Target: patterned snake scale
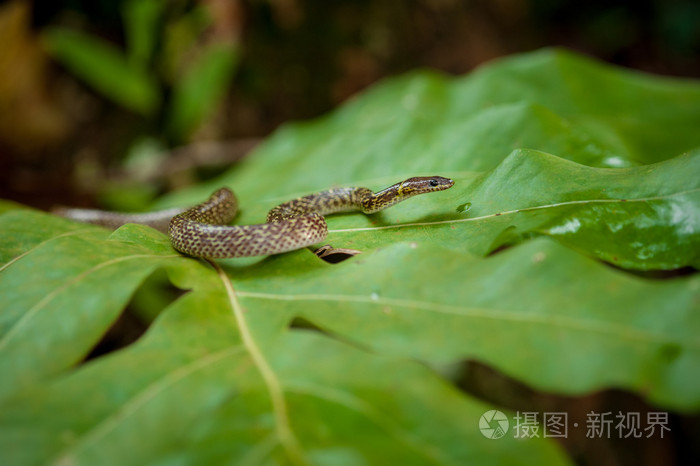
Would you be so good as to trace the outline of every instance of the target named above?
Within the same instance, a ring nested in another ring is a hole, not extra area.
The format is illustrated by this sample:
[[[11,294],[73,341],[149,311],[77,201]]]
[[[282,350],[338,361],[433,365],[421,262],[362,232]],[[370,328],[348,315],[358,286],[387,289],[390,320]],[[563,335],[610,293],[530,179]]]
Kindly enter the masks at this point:
[[[126,223],[139,223],[149,225],[162,231],[167,229],[173,247],[180,252],[196,257],[213,258],[228,258],[277,254],[302,248],[321,242],[327,235],[327,226],[323,215],[340,212],[359,211],[369,214],[377,212],[416,195],[448,189],[455,183],[450,179],[437,176],[410,178],[373,194],[370,189],[361,187],[333,189],[291,200],[275,207],[268,213],[266,223],[252,225],[228,226],[235,216],[237,209],[237,201],[231,189],[222,188],[213,193],[208,200],[187,210],[173,209],[143,214],[130,214],[84,209],[60,209],[53,212],[75,220],[116,228]]]

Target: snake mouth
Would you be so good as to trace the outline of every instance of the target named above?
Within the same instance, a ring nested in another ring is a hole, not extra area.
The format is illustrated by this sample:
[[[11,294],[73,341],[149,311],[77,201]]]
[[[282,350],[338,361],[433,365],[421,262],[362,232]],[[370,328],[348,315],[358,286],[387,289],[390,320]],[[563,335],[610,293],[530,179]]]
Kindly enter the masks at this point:
[[[438,188],[435,190],[445,190],[451,188],[455,184],[454,180],[449,178],[439,177],[432,177],[430,183],[432,187]]]

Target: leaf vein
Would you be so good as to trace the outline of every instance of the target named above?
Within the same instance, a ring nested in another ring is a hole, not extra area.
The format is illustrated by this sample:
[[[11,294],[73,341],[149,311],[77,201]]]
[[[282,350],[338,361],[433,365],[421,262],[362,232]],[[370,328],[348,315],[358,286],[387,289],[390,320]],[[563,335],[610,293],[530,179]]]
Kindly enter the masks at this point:
[[[12,338],[43,308],[61,293],[70,287],[79,282],[91,274],[115,264],[129,260],[147,258],[165,258],[184,257],[179,255],[170,255],[162,256],[147,254],[139,254],[137,255],[125,256],[112,259],[101,263],[77,275],[54,290],[46,295],[38,302],[18,319],[0,341],[0,352],[4,349]]]
[[[365,231],[374,231],[410,227],[439,225],[461,223],[472,222],[500,216],[509,215],[525,212],[571,205],[602,203],[627,203],[644,202],[667,199],[673,197],[698,192],[700,188],[697,188],[661,196],[632,199],[594,199],[570,201],[523,208],[475,217],[429,222],[420,222],[372,227],[365,227],[341,229],[329,229],[328,233],[347,233]]]
[[[370,296],[336,295],[326,294],[304,294],[296,295],[249,292],[241,291],[238,295],[245,298],[291,301],[317,301],[350,302],[387,306],[421,309],[428,311],[467,317],[534,324],[545,326],[559,327],[570,330],[588,331],[593,333],[610,334],[633,341],[639,341],[644,343],[659,342],[666,343],[672,339],[668,336],[613,323],[608,323],[578,318],[549,315],[517,313],[513,311],[452,305],[422,301]],[[700,349],[700,340],[682,342],[687,346],[696,349]]]
[[[72,464],[71,458],[76,452],[93,444],[116,427],[127,418],[135,413],[150,401],[169,387],[191,375],[225,358],[245,351],[241,346],[234,346],[205,356],[173,371],[148,386],[125,404],[113,414],[103,420],[84,435],[81,442],[73,445],[67,450],[61,453],[55,463],[60,464]]]
[[[255,466],[265,463],[265,459],[269,457],[275,447],[279,444],[277,436],[275,434],[271,434],[251,448],[243,458],[236,461],[239,466],[244,466],[248,465]]]
[[[352,410],[359,412],[378,426],[389,433],[402,443],[410,447],[439,464],[454,464],[437,449],[411,434],[396,423],[390,422],[385,414],[379,412],[371,405],[362,399],[334,389],[307,384],[294,383],[292,384],[285,384],[285,390],[292,392],[309,395],[342,405]]]
[[[90,231],[95,231],[91,228],[84,228],[63,233],[47,239],[33,246],[33,247],[17,256],[0,267],[0,272],[1,272],[20,259],[44,244],[55,239],[63,238]]]

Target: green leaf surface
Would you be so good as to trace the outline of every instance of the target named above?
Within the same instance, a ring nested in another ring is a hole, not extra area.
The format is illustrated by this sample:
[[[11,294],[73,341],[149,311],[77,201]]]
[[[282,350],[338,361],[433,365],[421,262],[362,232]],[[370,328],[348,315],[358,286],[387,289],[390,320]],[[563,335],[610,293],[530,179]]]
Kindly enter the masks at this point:
[[[7,210],[0,210],[0,232],[0,267],[7,267],[9,262],[17,260],[25,253],[47,240],[64,236],[70,236],[76,234],[90,234],[96,239],[106,236],[105,231],[92,225],[80,224],[62,218],[49,216],[34,210],[28,210],[7,204]]]
[[[0,315],[0,368],[4,381],[0,388],[0,400],[49,376],[60,373],[83,358],[120,314],[136,286],[159,266],[166,264],[167,260],[184,261],[183,257],[172,251],[163,259],[140,245],[97,239],[91,234],[64,234],[41,243],[27,255],[6,265],[0,278],[0,294],[3,298],[3,309]],[[38,263],[47,272],[36,277]],[[98,287],[99,293],[92,292]]]
[[[0,368],[14,383],[8,388],[16,391],[0,412],[0,459],[15,464],[65,463],[102,464],[128,447],[129,462],[166,462],[258,464],[264,462],[303,464],[353,463],[382,464],[397,458],[408,464],[525,463],[534,459],[543,464],[562,464],[566,461],[554,444],[538,439],[523,444],[508,436],[496,444],[478,431],[478,418],[491,407],[461,395],[425,367],[396,358],[373,355],[316,333],[286,330],[290,314],[272,305],[262,314],[252,315],[240,306],[224,272],[217,274],[200,261],[174,256],[157,233],[143,226],[126,226],[103,242],[88,241],[79,255],[65,237],[45,243],[12,265],[14,277],[23,277],[22,266],[45,260],[44,249],[53,249],[57,262],[73,256],[81,276],[53,285],[54,295],[63,293],[100,301],[86,318],[80,300],[70,306],[56,302],[24,315],[31,323],[11,322],[2,332],[10,343],[0,350],[3,361],[15,362]],[[80,340],[101,332],[96,326],[111,315],[106,307],[118,306],[112,284],[129,293],[136,285],[129,268],[120,267],[121,276],[102,276],[99,271],[132,261],[140,263],[142,273],[157,265],[165,266],[175,285],[193,290],[167,308],[143,339],[129,349],[88,364],[58,379],[40,364],[74,360],[58,348],[81,348]],[[40,360],[25,357],[42,351],[12,352],[13,335],[27,328],[42,330],[39,320],[49,320],[52,313],[63,310],[61,331],[43,329],[49,338],[42,343],[53,348]],[[31,376],[45,380],[31,385],[26,373],[12,373],[13,367],[32,369]],[[74,336],[70,345],[59,337],[70,332]],[[97,280],[109,282],[110,286],[95,286]],[[93,294],[78,288],[93,286]]]
[[[152,114],[159,104],[160,98],[157,85],[144,69],[137,65],[130,64],[123,53],[110,44],[96,37],[66,28],[53,27],[44,31],[43,40],[50,55],[96,90],[117,103],[133,111],[143,114]]]
[[[296,264],[296,277],[281,275],[278,258],[254,266],[231,270],[244,306],[249,309],[270,305],[306,319],[331,333],[382,352],[441,362],[472,358],[489,363],[512,376],[542,390],[568,394],[582,394],[601,387],[622,387],[643,393],[653,402],[673,408],[700,408],[700,350],[698,302],[700,298],[700,276],[666,281],[641,279],[597,263],[547,239],[537,239],[485,259],[418,242],[398,242],[370,256],[336,265],[320,266],[312,257]]]
[[[612,387],[632,391],[660,408],[689,413],[700,411],[700,276],[691,269],[700,263],[700,133],[700,84],[644,75],[605,66],[567,52],[547,50],[495,62],[463,78],[448,78],[429,72],[415,73],[380,84],[323,119],[283,127],[243,163],[213,182],[171,195],[158,205],[197,203],[222,184],[236,188],[242,208],[237,223],[261,223],[270,207],[297,196],[339,185],[382,188],[412,175],[450,175],[457,183],[448,191],[417,197],[377,215],[348,214],[329,217],[329,244],[363,250],[362,254],[332,266],[305,250],[264,258],[222,260],[213,264],[175,254],[164,234],[131,224],[111,234],[28,210],[9,208],[0,213],[4,267],[0,272],[0,376],[4,403],[0,410],[0,462],[36,464],[50,462],[101,464],[127,450],[135,463],[337,464],[387,464],[389,457],[410,464],[559,463],[567,461],[549,441],[488,440],[478,432],[479,416],[492,408],[450,388],[442,377],[422,366],[474,359],[542,391],[574,396]],[[77,366],[146,279],[159,268],[185,294],[166,307],[141,340],[126,349]],[[298,317],[321,332],[289,326]],[[664,270],[674,271],[666,279],[652,278],[654,274]]]

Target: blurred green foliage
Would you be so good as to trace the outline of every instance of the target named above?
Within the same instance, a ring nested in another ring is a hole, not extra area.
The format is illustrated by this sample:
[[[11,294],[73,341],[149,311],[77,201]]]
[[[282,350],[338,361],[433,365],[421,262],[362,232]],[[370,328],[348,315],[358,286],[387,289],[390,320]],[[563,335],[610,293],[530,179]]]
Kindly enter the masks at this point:
[[[120,51],[109,43],[98,38],[70,29],[57,27],[46,30],[45,39],[48,50],[54,58],[62,63],[75,74],[106,97],[131,110],[147,115],[153,114],[161,101],[158,86],[143,67],[130,63]]]
[[[122,171],[136,159],[151,167],[157,161],[168,163],[168,150],[188,143],[260,139],[285,122],[321,116],[383,77],[425,67],[459,75],[497,57],[557,44],[626,67],[665,75],[700,76],[700,4],[696,0],[582,1],[548,0],[418,0],[411,2],[364,0],[295,0],[275,1],[211,0],[56,0],[51,2],[11,1],[0,7],[0,69],[0,149],[0,195],[44,207],[57,203],[95,203],[115,177],[128,178]],[[193,169],[175,181],[149,187],[153,193],[173,189],[210,177],[211,172]],[[236,157],[227,157],[221,165],[229,166]]]
[[[203,35],[211,24],[209,12],[202,6],[183,11],[168,11],[174,8],[165,0],[140,1],[130,0],[122,4],[126,49],[122,50],[102,38],[63,26],[53,26],[45,29],[43,37],[48,53],[76,76],[105,97],[129,110],[162,122],[160,130],[173,142],[183,142],[216,107],[231,81],[237,60],[237,46],[229,41],[203,40]]]

